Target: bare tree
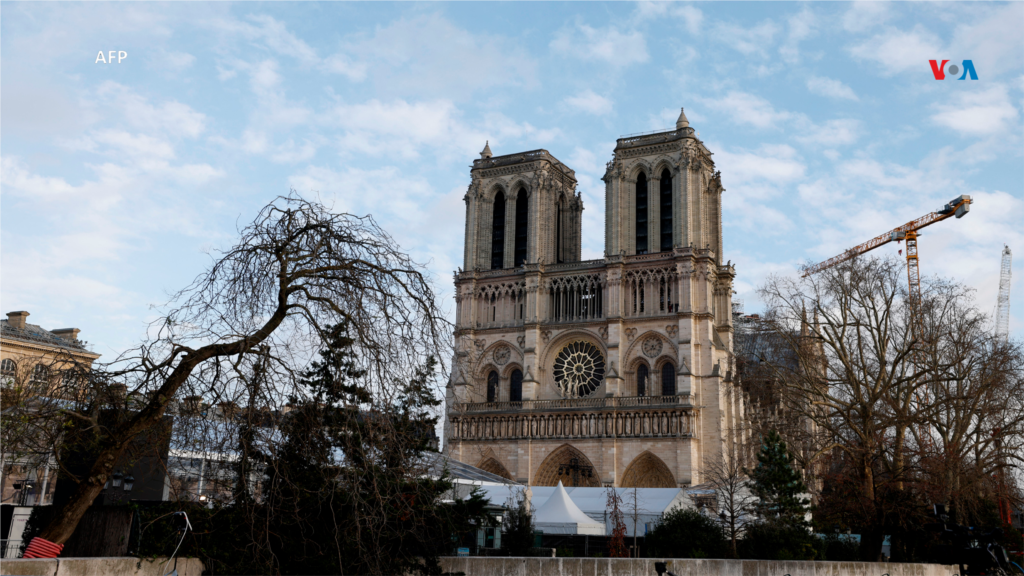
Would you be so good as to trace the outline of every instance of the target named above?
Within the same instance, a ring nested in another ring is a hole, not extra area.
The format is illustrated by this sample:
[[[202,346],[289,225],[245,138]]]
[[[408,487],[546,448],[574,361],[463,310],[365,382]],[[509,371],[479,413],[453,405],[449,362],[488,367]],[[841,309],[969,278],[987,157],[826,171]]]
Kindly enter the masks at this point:
[[[398,399],[397,383],[412,381],[428,356],[449,357],[450,328],[437,304],[425,270],[411,260],[371,218],[332,213],[326,206],[294,195],[271,201],[241,233],[237,244],[217,256],[208,270],[172,298],[165,314],[153,323],[146,342],[86,375],[71,400],[49,407],[47,417],[77,422],[93,431],[94,454],[87,473],[77,476],[77,489],[39,536],[54,542],[65,543],[134,440],[155,427],[173,403],[187,395],[209,403],[242,400],[253,387],[247,384],[259,362],[267,385],[258,395],[280,406],[294,390],[299,372],[328,340],[330,327],[344,322],[351,332],[364,383],[372,392],[371,407],[392,406]],[[101,407],[120,407],[117,418],[105,420],[100,417]],[[116,384],[127,392],[119,397],[99,393]],[[381,435],[387,433],[389,418],[380,418]]]
[[[707,484],[716,491],[716,503],[719,517],[731,542],[731,551],[734,558],[738,557],[737,541],[742,538],[747,526],[753,519],[753,507],[757,500],[751,491],[746,470],[750,465],[742,455],[726,459],[718,459],[705,462],[704,475]]]
[[[827,454],[834,471],[853,467],[846,477],[859,485],[850,495],[863,521],[875,527],[914,520],[892,506],[939,492],[949,499],[953,492],[991,497],[991,489],[978,490],[995,472],[1020,462],[1022,379],[1024,372],[1019,345],[1000,346],[989,335],[986,318],[975,307],[970,292],[957,284],[926,278],[919,302],[908,299],[904,265],[898,260],[858,258],[800,280],[771,277],[760,291],[768,306],[763,323],[770,336],[765,342],[777,349],[764,357],[785,409],[811,421],[819,438],[812,460]],[[872,536],[880,547],[882,531]]]

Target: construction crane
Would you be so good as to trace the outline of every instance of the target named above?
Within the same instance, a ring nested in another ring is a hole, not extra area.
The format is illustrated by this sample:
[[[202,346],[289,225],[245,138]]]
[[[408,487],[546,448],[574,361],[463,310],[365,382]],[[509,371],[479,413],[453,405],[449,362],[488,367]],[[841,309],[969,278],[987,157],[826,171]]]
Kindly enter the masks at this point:
[[[915,310],[920,299],[920,279],[918,263],[917,242],[918,230],[951,217],[961,218],[968,213],[972,199],[967,195],[961,195],[949,203],[945,204],[943,208],[911,221],[897,228],[850,249],[836,256],[807,268],[803,273],[804,277],[824,270],[863,254],[893,241],[906,240],[908,279],[911,303]]]
[[[1005,341],[1008,340],[1009,330],[1009,315],[1012,253],[1008,246],[1004,245],[1002,256],[1001,268],[997,306],[995,335]]]

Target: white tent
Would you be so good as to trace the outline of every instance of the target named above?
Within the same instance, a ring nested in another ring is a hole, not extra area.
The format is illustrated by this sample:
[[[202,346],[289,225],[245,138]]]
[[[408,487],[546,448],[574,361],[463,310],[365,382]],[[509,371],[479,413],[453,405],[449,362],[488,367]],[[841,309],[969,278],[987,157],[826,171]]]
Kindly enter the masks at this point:
[[[534,524],[536,529],[547,534],[580,534],[605,535],[605,523],[593,520],[582,511],[571,499],[560,481],[553,493],[542,506],[538,508],[534,514]]]
[[[632,537],[635,523],[636,532],[642,536],[662,518],[663,514],[674,508],[689,508],[693,505],[685,489],[675,488],[613,488],[622,500],[621,510],[623,513],[628,537]],[[595,522],[606,524],[606,535],[612,532],[607,506],[608,487],[564,487],[565,491],[576,505]],[[484,485],[480,487],[493,505],[504,505],[513,491],[526,489],[526,487],[506,485]],[[534,511],[543,506],[556,491],[556,487],[548,486],[530,486],[528,494]],[[638,512],[634,518],[634,501]]]

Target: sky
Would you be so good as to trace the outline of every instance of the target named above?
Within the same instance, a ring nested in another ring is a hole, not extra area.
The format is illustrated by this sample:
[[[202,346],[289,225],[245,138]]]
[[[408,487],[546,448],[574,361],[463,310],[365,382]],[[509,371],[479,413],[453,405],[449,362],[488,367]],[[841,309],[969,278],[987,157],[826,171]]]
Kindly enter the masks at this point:
[[[770,274],[795,274],[799,265],[819,261],[938,208],[963,193],[975,199],[969,215],[924,229],[919,241],[922,274],[953,278],[974,287],[980,309],[994,314],[1003,244],[1015,251],[1010,327],[1016,339],[1024,330],[1024,3],[877,2],[565,3],[35,3],[1,2],[0,7],[0,297],[4,311],[28,310],[30,322],[47,328],[78,327],[93,350],[110,359],[138,342],[171,293],[187,285],[267,202],[292,190],[356,215],[371,214],[429,271],[448,311],[453,309],[451,273],[461,264],[469,167],[488,140],[495,155],[544,148],[576,171],[584,203],[583,259],[603,256],[604,170],[619,136],[673,127],[681,106],[712,153],[723,182],[724,256],[737,266],[736,293],[748,314],[763,309],[756,290]],[[936,80],[928,60],[972,61],[979,78]],[[888,245],[877,252],[890,256],[903,246]]]

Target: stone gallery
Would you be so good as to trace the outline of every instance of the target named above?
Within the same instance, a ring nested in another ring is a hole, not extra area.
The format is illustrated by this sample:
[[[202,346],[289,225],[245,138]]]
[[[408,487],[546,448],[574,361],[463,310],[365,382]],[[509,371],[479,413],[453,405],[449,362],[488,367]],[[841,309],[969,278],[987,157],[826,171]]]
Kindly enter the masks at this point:
[[[743,440],[736,430],[743,417],[742,397],[732,380],[733,327],[731,310],[734,267],[722,259],[721,178],[710,153],[681,112],[674,130],[619,138],[605,174],[605,254],[603,259],[581,261],[581,216],[584,208],[574,171],[543,149],[494,157],[488,145],[474,162],[466,202],[464,265],[456,275],[456,352],[447,392],[446,451],[452,458],[522,483],[539,486],[600,486],[676,488],[700,483],[704,463],[734,454]]]

